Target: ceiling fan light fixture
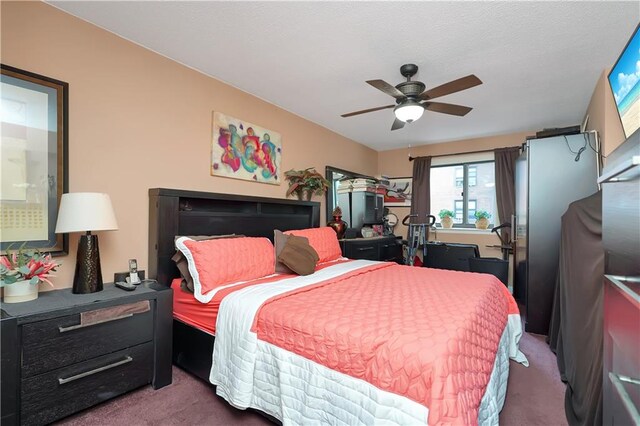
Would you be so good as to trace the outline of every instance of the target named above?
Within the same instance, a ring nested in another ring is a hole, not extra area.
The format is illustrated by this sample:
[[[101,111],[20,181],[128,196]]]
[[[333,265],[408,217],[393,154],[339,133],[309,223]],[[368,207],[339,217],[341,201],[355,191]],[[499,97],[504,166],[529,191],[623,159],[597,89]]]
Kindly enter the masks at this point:
[[[394,108],[394,113],[397,119],[406,123],[410,123],[419,119],[422,115],[424,111],[424,107],[419,103],[413,100],[409,100],[400,104]]]

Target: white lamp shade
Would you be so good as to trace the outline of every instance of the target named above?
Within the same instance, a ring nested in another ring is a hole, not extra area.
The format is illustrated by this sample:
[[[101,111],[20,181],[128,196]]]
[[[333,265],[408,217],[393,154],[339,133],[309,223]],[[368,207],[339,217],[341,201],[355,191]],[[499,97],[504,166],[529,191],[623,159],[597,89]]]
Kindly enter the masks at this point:
[[[397,106],[394,110],[395,117],[401,121],[410,123],[419,119],[422,115],[424,111],[424,107],[418,103],[410,101]]]
[[[84,192],[82,193],[66,193],[62,195],[55,232],[61,233],[114,230],[118,229],[117,223],[109,195],[104,193],[92,193]]]

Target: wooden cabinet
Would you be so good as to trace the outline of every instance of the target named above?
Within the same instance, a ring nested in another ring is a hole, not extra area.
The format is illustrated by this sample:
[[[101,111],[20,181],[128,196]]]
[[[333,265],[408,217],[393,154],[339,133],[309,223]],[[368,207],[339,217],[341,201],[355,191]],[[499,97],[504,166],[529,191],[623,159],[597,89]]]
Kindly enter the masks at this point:
[[[343,256],[352,259],[359,259],[385,261],[402,262],[402,246],[400,240],[393,236],[385,237],[363,238],[357,239],[346,239],[340,241],[342,249]]]
[[[603,193],[602,213],[603,227],[603,246],[605,253],[604,301],[603,383],[603,425],[640,425],[640,238],[640,163],[640,132],[636,132],[608,156],[606,166],[600,179]]]
[[[638,413],[640,407],[640,280],[626,281],[624,277],[605,275],[604,304],[604,351],[603,355],[604,373],[603,381],[604,401],[603,425],[624,425],[638,424],[640,420]]]
[[[38,300],[23,303],[2,305],[2,425],[22,424],[33,425],[47,424],[151,382],[156,389],[171,384],[172,307],[172,289],[151,283],[139,286],[134,292],[126,292],[107,283],[103,292],[75,296],[69,289],[40,293]]]

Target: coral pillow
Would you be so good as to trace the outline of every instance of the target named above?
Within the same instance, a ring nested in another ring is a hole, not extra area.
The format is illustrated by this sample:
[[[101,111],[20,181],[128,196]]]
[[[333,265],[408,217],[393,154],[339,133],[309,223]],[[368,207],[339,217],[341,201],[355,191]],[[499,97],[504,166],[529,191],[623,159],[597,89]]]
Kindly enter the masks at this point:
[[[275,258],[273,244],[266,238],[238,238],[195,241],[184,236],[176,240],[176,248],[181,251],[187,260],[190,273],[193,279],[194,291],[194,298],[203,303],[207,303],[212,299],[217,290],[230,285],[271,275],[275,273]]]
[[[336,233],[331,227],[323,227],[319,228],[312,228],[300,230],[285,231],[285,235],[292,235],[304,237],[308,239],[309,243],[317,253],[319,257],[318,263],[321,263],[338,259],[342,257],[342,252],[337,237]]]
[[[172,258],[182,277],[181,285],[181,289],[192,293],[194,293],[193,280],[189,271],[187,259],[184,256],[180,250],[176,250],[176,252]],[[226,238],[239,238],[244,237],[244,235],[228,234],[226,235],[202,236],[186,236],[186,238],[197,241]],[[178,236],[174,239],[176,240],[182,236]]]

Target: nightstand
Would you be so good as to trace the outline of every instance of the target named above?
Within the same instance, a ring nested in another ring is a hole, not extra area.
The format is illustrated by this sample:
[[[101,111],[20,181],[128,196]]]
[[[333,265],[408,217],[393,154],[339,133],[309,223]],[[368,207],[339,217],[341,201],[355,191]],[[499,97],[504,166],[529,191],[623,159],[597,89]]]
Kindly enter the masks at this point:
[[[70,289],[41,292],[37,300],[16,304],[2,304],[1,331],[1,397],[2,425],[25,424],[47,424],[149,383],[156,389],[171,384],[172,318],[172,289],[154,283],[140,285],[135,291],[128,292],[106,283],[103,291],[90,294],[72,294]]]

